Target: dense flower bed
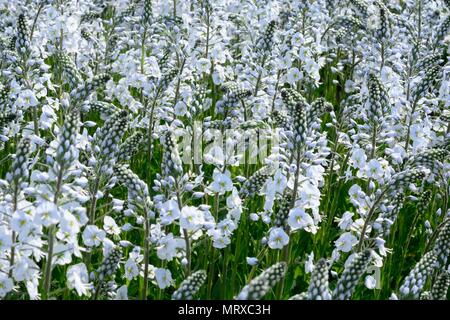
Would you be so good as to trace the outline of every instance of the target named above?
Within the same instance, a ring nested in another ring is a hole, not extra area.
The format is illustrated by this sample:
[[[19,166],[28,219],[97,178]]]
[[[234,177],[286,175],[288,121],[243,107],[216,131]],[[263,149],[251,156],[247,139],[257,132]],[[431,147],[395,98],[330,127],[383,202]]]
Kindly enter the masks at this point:
[[[189,0],[104,0],[0,0],[0,299],[446,299],[449,285],[450,72],[449,55],[450,4],[449,0]]]

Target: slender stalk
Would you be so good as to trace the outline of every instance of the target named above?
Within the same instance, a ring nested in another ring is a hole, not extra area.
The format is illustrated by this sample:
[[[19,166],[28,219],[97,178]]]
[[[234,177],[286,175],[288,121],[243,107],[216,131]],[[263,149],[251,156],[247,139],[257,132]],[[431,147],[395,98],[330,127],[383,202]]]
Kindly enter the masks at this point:
[[[96,179],[94,183],[94,187],[91,193],[91,205],[89,209],[89,214],[88,216],[89,220],[89,224],[93,224],[93,223],[95,220],[95,215],[97,200],[97,194],[100,184],[100,178],[102,177],[98,173]]]
[[[48,232],[48,248],[46,264],[44,282],[44,298],[46,299],[49,297],[50,291],[52,273],[52,260],[54,248],[54,230],[55,230],[54,226],[50,226]],[[61,165],[58,174],[56,187],[53,202],[56,206],[62,184],[63,173],[66,166]]]
[[[144,68],[146,52],[145,44],[147,32],[147,28],[145,25],[142,38],[141,47],[140,69],[141,74],[144,75]],[[140,98],[141,104],[143,101],[143,97],[144,97],[143,93],[143,89],[142,88],[140,94]]]
[[[181,76],[183,72],[186,61],[186,58],[183,58],[179,72],[179,76],[180,75],[177,80],[177,85],[176,83],[175,91],[174,106],[176,105],[178,101],[180,96],[181,80]]]
[[[277,73],[277,82],[276,82],[274,95],[272,100],[271,109],[271,113],[273,113],[275,104],[275,102],[277,95],[278,90],[281,77],[282,70],[280,68]]]
[[[153,128],[154,114],[154,110],[157,102],[157,98],[155,98],[152,103],[150,110],[150,114],[148,130],[148,154],[149,164],[151,163],[152,157],[153,147],[152,149],[153,139]]]
[[[33,39],[34,32],[37,21],[38,18],[44,6],[45,1],[41,1],[34,19],[33,22],[30,33],[30,44]]]
[[[446,218],[445,220],[438,225],[432,235],[430,236],[429,241],[428,241],[424,251],[425,253],[428,252],[431,246],[434,242],[442,230],[444,226],[448,223],[450,223],[450,218]]]
[[[191,251],[189,235],[187,230],[183,228],[183,236],[185,240],[186,252],[187,265],[186,266],[186,276],[189,276],[191,273]],[[181,210],[183,205],[182,204],[182,200],[179,188],[179,186],[178,182],[175,178],[175,181],[176,195],[179,208]]]
[[[10,269],[8,275],[11,279],[12,275],[13,267],[15,260],[15,248],[14,244],[16,236],[16,234],[13,230],[12,235],[12,242],[10,258],[9,263]],[[14,187],[13,196],[13,213],[17,210],[18,196],[19,191],[19,187],[17,183],[16,183]]]
[[[228,290],[227,281],[227,274],[228,268],[227,268],[229,252],[230,249],[229,246],[224,249],[223,262],[222,266],[222,270],[221,274],[222,274],[223,293],[222,297],[223,299],[227,299],[227,288]]]
[[[147,210],[144,210],[144,220],[145,218],[144,226],[145,230],[144,231],[144,280],[142,292],[141,297],[142,300],[147,300],[148,281],[149,259],[149,250],[150,252],[149,243],[149,239],[150,225],[148,217]]]
[[[145,56],[146,51],[145,44],[147,32],[147,27],[144,27],[144,30],[142,38],[141,47],[141,53],[140,66],[141,74],[144,74],[144,70]]]
[[[207,20],[206,27],[206,36],[205,53],[205,58],[208,58],[209,50],[210,31],[210,15],[209,6],[207,3],[206,8],[206,22]]]
[[[177,4],[176,0],[173,0],[173,17],[176,18],[177,14],[177,9],[176,11],[177,5]]]
[[[103,282],[101,281],[99,281],[99,282],[95,288],[95,294],[94,292],[93,300],[98,300],[98,296],[100,291],[101,286]]]
[[[384,41],[382,41],[381,46],[381,60],[380,73],[383,68],[385,64],[385,46]]]
[[[358,252],[362,251],[363,241],[364,243],[365,234],[369,224],[372,219],[373,215],[375,214],[375,210],[384,197],[386,191],[383,191],[380,195],[375,201],[371,207],[368,213],[361,231],[360,239],[358,244],[357,249]]]
[[[183,236],[185,240],[186,248],[186,257],[187,261],[186,270],[186,274],[188,277],[191,273],[191,256],[190,241],[188,231],[185,229],[183,229]]]
[[[54,246],[54,226],[50,226],[48,232],[48,245],[47,260],[45,269],[44,286],[44,299],[49,299],[51,281],[52,261]]]
[[[335,157],[337,153],[339,134],[340,127],[335,127],[335,135],[333,144],[333,148],[331,154],[331,160],[330,165],[328,169],[329,171],[327,175],[328,177],[328,183],[327,190],[328,200],[326,204],[326,208],[327,218],[325,225],[322,229],[322,234],[326,235],[332,223],[334,215],[334,210],[330,210],[336,197],[331,197],[332,192],[331,190],[332,186],[332,181],[334,169],[335,161],[336,161]],[[325,243],[325,238],[323,235],[321,243],[322,249]],[[338,125],[342,121],[337,121]],[[339,191],[339,188],[334,189]],[[329,201],[330,198],[334,200]]]
[[[418,32],[418,38],[419,42],[421,39],[422,21],[422,0],[419,0],[418,3],[418,18],[417,22],[418,24],[417,28]]]
[[[411,84],[412,68],[412,61],[410,61],[410,63],[408,65],[407,83],[406,90],[406,100],[409,101],[410,97],[411,88]]]
[[[266,62],[267,56],[267,54],[264,54],[262,58],[262,61],[260,67],[260,71],[259,71],[255,87],[254,95],[256,98],[259,89],[262,77],[263,70]]]
[[[409,229],[405,244],[404,244],[403,248],[403,252],[400,266],[399,270],[402,271],[406,257],[411,239],[415,230],[416,225],[421,212],[418,210],[417,210],[412,222],[412,223]]]
[[[407,129],[406,139],[405,144],[405,152],[408,152],[408,150],[410,142],[410,129],[412,125],[414,113],[416,109],[418,101],[419,98],[417,97],[414,101],[410,115],[408,124]]]
[[[249,138],[247,137],[245,137],[244,142],[244,169],[245,175],[248,179],[249,175],[249,151]],[[244,100],[240,99],[243,110],[244,120],[245,123],[247,120],[247,108],[245,103]],[[225,144],[224,144],[225,146],[227,145]]]
[[[34,134],[37,136],[39,136],[39,128],[38,119],[37,106],[33,107],[32,106],[33,116],[33,120]]]
[[[212,299],[212,290],[214,274],[215,264],[216,251],[213,246],[211,240],[210,252],[211,250],[212,256],[212,262],[211,260],[209,264],[208,281],[208,298]],[[218,217],[219,203],[219,194],[215,192],[214,201],[214,210],[213,214],[216,221],[217,221]]]
[[[375,155],[376,150],[376,146],[377,130],[377,126],[375,122],[373,125],[372,139],[371,142],[372,147],[371,150],[370,159],[373,159]]]
[[[294,180],[293,195],[292,200],[290,206],[292,208],[294,208],[297,195],[299,182],[300,166],[301,154],[302,150],[301,146],[298,146],[296,160],[296,170]],[[290,249],[292,241],[288,241],[290,242],[283,248],[282,258],[281,259],[287,263],[289,263],[289,257]],[[281,281],[279,285],[278,286],[277,295],[278,299],[281,299],[283,293],[284,287],[284,282],[286,281]],[[290,229],[288,228],[286,232],[289,238],[290,234]]]

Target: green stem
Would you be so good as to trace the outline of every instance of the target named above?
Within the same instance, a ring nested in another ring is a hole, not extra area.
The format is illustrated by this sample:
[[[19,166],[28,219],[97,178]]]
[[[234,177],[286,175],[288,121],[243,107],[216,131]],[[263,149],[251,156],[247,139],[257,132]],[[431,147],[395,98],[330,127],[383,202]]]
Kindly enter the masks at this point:
[[[44,299],[48,299],[50,294],[51,277],[52,265],[52,261],[54,246],[54,236],[53,234],[54,230],[54,226],[50,226],[48,232],[48,246],[47,259],[45,271],[44,286]]]
[[[173,0],[173,17],[176,18],[177,14],[176,8],[177,6],[176,0]]]
[[[186,277],[188,277],[191,273],[191,251],[190,240],[188,232],[186,229],[183,229],[183,236],[185,241],[186,251],[186,257],[187,261],[186,268]],[[182,204],[182,200],[177,179],[175,179],[175,181],[176,195],[179,208],[181,210],[183,206]]]
[[[93,223],[95,220],[95,215],[97,200],[97,195],[96,197],[99,188],[100,182],[100,174],[97,174],[96,181],[95,179],[94,187],[91,193],[91,204],[88,217],[89,219],[89,224],[93,224]]]
[[[37,106],[36,106],[32,108],[33,114],[33,118],[34,132],[36,136],[39,136],[39,126],[38,121]]]
[[[365,234],[369,224],[372,219],[373,215],[375,214],[375,210],[384,197],[386,191],[383,191],[380,195],[375,201],[373,205],[371,207],[368,213],[361,231],[360,239],[358,245],[357,253],[358,252],[362,251],[363,241],[364,243]]]
[[[45,2],[43,1],[41,1],[34,19],[33,22],[30,33],[30,44],[33,38],[35,28],[37,21],[38,18],[40,14]]]
[[[48,234],[48,248],[46,264],[44,282],[44,298],[47,299],[50,294],[50,290],[52,274],[52,260],[54,248],[54,231],[55,229],[53,225],[49,227]],[[58,172],[57,182],[53,202],[56,206],[57,204],[59,195],[61,190],[63,174],[65,169],[65,165],[60,165],[60,168]]]
[[[144,280],[142,292],[141,297],[142,300],[147,300],[148,281],[149,259],[149,232],[150,228],[149,221],[147,213],[147,210],[144,210],[145,225],[143,226],[145,227],[144,234]]]
[[[370,157],[370,159],[373,159],[375,155],[376,150],[376,146],[377,130],[377,126],[375,122],[373,125],[372,139],[371,141],[372,147]]]
[[[433,233],[429,239],[425,248],[425,253],[428,252],[431,246],[434,242],[444,227],[447,223],[450,223],[450,218],[446,218],[443,222],[438,225]]]
[[[265,55],[264,53],[260,67],[261,68],[258,75],[257,80],[255,87],[254,96],[256,97],[258,92],[262,77],[262,75],[265,64],[267,57],[266,53]]]
[[[411,111],[409,120],[407,128],[407,131],[405,145],[405,153],[407,153],[410,142],[410,129],[412,125],[414,113],[416,109],[419,98],[418,96],[414,101]]]
[[[16,234],[13,230],[12,235],[12,242],[10,258],[9,264],[10,268],[8,275],[10,279],[12,276],[13,267],[15,260],[15,248],[14,244],[16,236]],[[18,182],[16,182],[14,187],[13,196],[13,209],[12,213],[14,213],[17,209],[18,197],[19,189]]]

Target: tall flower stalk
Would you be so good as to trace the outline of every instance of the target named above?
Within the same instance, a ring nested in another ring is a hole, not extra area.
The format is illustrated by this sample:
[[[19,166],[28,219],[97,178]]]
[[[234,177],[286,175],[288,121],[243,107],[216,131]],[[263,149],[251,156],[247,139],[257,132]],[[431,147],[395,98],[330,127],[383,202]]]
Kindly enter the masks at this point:
[[[55,174],[56,182],[54,189],[53,203],[58,207],[58,202],[63,184],[64,175],[76,159],[78,153],[74,150],[79,129],[80,116],[78,110],[75,109],[67,114],[64,124],[58,137],[58,143],[54,160],[52,160],[52,174]],[[50,294],[52,274],[54,247],[55,228],[52,224],[48,229],[48,245],[44,281],[44,298],[49,298]]]

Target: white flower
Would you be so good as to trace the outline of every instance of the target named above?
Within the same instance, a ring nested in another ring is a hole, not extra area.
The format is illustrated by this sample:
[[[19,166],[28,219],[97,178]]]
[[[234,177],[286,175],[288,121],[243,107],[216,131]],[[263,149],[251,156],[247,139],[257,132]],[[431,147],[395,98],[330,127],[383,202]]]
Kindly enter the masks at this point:
[[[15,104],[19,107],[26,109],[30,107],[34,107],[38,105],[38,101],[36,97],[34,92],[31,90],[27,89],[20,92],[20,93]]]
[[[399,300],[397,295],[394,293],[393,292],[389,298],[389,300]]]
[[[10,292],[12,290],[13,286],[13,282],[4,272],[0,273],[0,298],[4,298],[6,294]]]
[[[292,85],[296,83],[298,81],[302,79],[303,79],[303,73],[299,71],[299,69],[295,67],[289,70],[287,74],[287,82],[291,84]]]
[[[161,71],[158,62],[157,58],[155,56],[152,56],[145,58],[144,73],[145,74],[150,74],[154,76],[156,78],[160,78],[161,76]]]
[[[315,60],[310,58],[306,58],[305,62],[304,69],[308,74],[315,82],[317,85],[317,83],[320,79],[319,68],[320,70],[320,63],[316,62]]]
[[[76,18],[76,16],[69,16],[65,21],[64,25],[66,28],[67,32],[71,34],[72,33],[76,32],[79,26],[79,19]]]
[[[174,107],[174,111],[175,115],[179,116],[183,116],[186,115],[187,111],[187,107],[186,103],[182,100],[181,100],[177,102]]]
[[[258,259],[255,257],[247,257],[246,260],[247,264],[252,265],[250,266],[254,266],[258,263]]]
[[[375,159],[371,159],[367,165],[366,172],[367,177],[370,178],[377,180],[378,180],[383,177],[384,171],[379,161]]]
[[[354,149],[351,156],[351,162],[354,168],[362,169],[364,168],[366,163],[367,157],[363,149],[359,148],[355,149]]]
[[[27,292],[30,298],[30,300],[38,300],[40,299],[40,295],[38,291],[39,282],[37,278],[33,278],[25,282],[25,287],[26,285]]]
[[[130,281],[134,279],[135,277],[139,275],[139,269],[137,264],[135,260],[130,257],[125,264],[125,278]]]
[[[80,224],[78,220],[76,219],[74,215],[67,211],[63,211],[61,219],[59,226],[62,233],[66,233],[69,235],[73,235],[77,234],[80,230]]]
[[[318,231],[311,216],[304,211],[303,209],[298,208],[294,208],[290,210],[288,218],[288,223],[292,230],[303,229],[314,234]]]
[[[360,186],[359,186],[355,184],[351,186],[348,192],[350,197],[350,199],[351,203],[355,206],[359,206],[357,207],[364,205],[363,201],[365,197],[365,195]]]
[[[227,206],[229,209],[233,209],[241,206],[242,202],[242,201],[239,196],[238,191],[235,187],[233,187],[231,195],[227,197],[226,202]]]
[[[13,271],[13,276],[16,281],[30,281],[37,278],[39,273],[39,268],[35,262],[27,257],[23,257],[22,259],[15,264]]]
[[[217,228],[220,229],[221,233],[222,233],[226,236],[231,236],[233,232],[236,228],[236,224],[230,219],[224,219],[217,224]]]
[[[180,217],[180,210],[178,206],[178,202],[176,200],[170,199],[163,203],[160,209],[160,213],[161,223],[163,225],[170,225],[174,221]]]
[[[382,268],[383,266],[383,258],[378,254],[374,251],[373,250],[371,251],[372,261],[373,265],[378,268]]]
[[[388,250],[385,246],[385,242],[387,242],[383,239],[378,237],[375,240],[375,244],[378,249],[379,253],[383,256],[386,256],[388,251]]]
[[[311,252],[308,256],[308,258],[305,263],[305,271],[307,274],[312,272],[313,271],[315,266],[314,265],[314,252]]]
[[[209,233],[212,235],[213,241],[213,247],[214,247],[218,249],[222,249],[229,245],[231,242],[230,238],[222,233],[220,230],[211,230],[213,231]]]
[[[376,281],[374,277],[370,275],[367,275],[364,282],[366,287],[369,289],[374,289],[376,286]]]
[[[89,283],[89,278],[87,268],[84,263],[78,263],[80,264],[73,265],[68,268],[66,273],[67,281],[67,287],[70,289],[75,289],[78,295],[78,296],[89,295],[89,291],[93,287],[91,283]]]
[[[12,239],[11,241],[12,234],[10,230],[6,227],[4,226],[0,226],[0,252],[6,252],[6,250],[9,250],[12,244]]]
[[[128,300],[128,287],[126,285],[122,285],[116,292],[116,296],[115,294],[114,300]]]
[[[109,216],[105,216],[104,219],[103,229],[107,232],[106,233],[113,235],[119,235],[121,231],[117,224],[113,218]]]
[[[34,218],[35,223],[40,224],[46,227],[47,227],[58,222],[60,217],[57,206],[52,202],[48,201],[46,201],[42,203],[36,208],[36,214]]]
[[[296,32],[296,33],[292,35],[291,42],[292,45],[294,46],[298,46],[298,47],[302,45],[305,41],[304,37],[303,36],[300,32]]]
[[[172,233],[170,233],[166,236],[162,237],[159,241],[156,250],[157,248],[157,255],[159,259],[164,260],[171,261],[176,255],[176,251],[177,245]]]
[[[315,222],[320,222],[320,217],[318,213],[319,208],[320,204],[320,197],[321,195],[319,187],[311,181],[304,181],[300,187],[300,191],[299,206],[304,207],[302,208],[308,209],[308,208],[312,210],[313,217]]]
[[[160,289],[164,289],[167,287],[171,286],[172,282],[172,278],[170,270],[162,268],[157,268],[155,271],[155,275],[158,286]]]
[[[208,150],[204,155],[204,159],[205,163],[217,165],[223,165],[225,157],[224,153],[221,147],[216,145],[211,146],[213,147],[208,148]]]
[[[343,233],[335,242],[335,245],[337,249],[343,252],[350,252],[350,251],[354,245],[358,242],[357,238],[352,234],[349,232],[345,232],[347,233]]]
[[[53,262],[54,264],[63,265],[71,264],[72,260],[73,247],[72,243],[68,244],[64,244],[60,242],[54,245],[54,253],[55,257],[53,258]]]
[[[272,190],[277,193],[282,194],[287,185],[287,179],[285,175],[283,174],[281,170],[277,170],[273,178],[268,183],[266,188]]]
[[[380,28],[381,24],[380,16],[378,7],[372,4],[367,7],[367,11],[368,15],[367,22],[368,29],[373,30],[377,30]]]
[[[289,69],[292,65],[292,54],[289,52],[288,52],[283,56],[278,58],[277,62],[278,68],[283,69]]]
[[[100,245],[103,241],[105,239],[106,235],[105,231],[101,230],[97,226],[93,225],[88,225],[83,232],[82,236],[84,244],[89,247],[95,246],[95,247]]]
[[[203,58],[201,58],[197,60],[196,66],[199,73],[209,73],[211,68],[211,62],[209,59]]]
[[[269,235],[268,244],[271,249],[281,249],[289,243],[289,237],[283,229],[278,227],[279,228],[272,228],[270,231]]]
[[[182,229],[184,229],[188,231],[195,231],[197,230],[203,225],[204,221],[204,217],[203,212],[197,209],[196,207],[192,206],[184,206],[181,211],[180,225]]]
[[[225,192],[230,191],[233,189],[233,185],[232,181],[230,177],[231,175],[228,169],[225,173],[221,173],[219,170],[215,169],[213,173],[213,181],[209,187],[214,193],[224,194]]]
[[[354,214],[353,212],[347,211],[346,211],[341,218],[339,218],[335,219],[339,222],[338,225],[341,230],[347,230],[351,226],[353,222],[352,218]]]
[[[28,214],[21,210],[20,210],[13,213],[12,218],[10,223],[11,225],[11,229],[22,236],[22,237],[26,237],[27,235],[31,230],[33,226],[32,220],[32,216]]]
[[[332,252],[331,257],[331,261],[333,262],[337,261],[340,257],[340,253],[338,249],[334,249]]]
[[[425,147],[428,143],[432,134],[431,129],[429,125],[424,123],[416,123],[412,125],[411,124],[410,133],[410,137],[413,143],[412,144],[414,150],[416,150]]]

